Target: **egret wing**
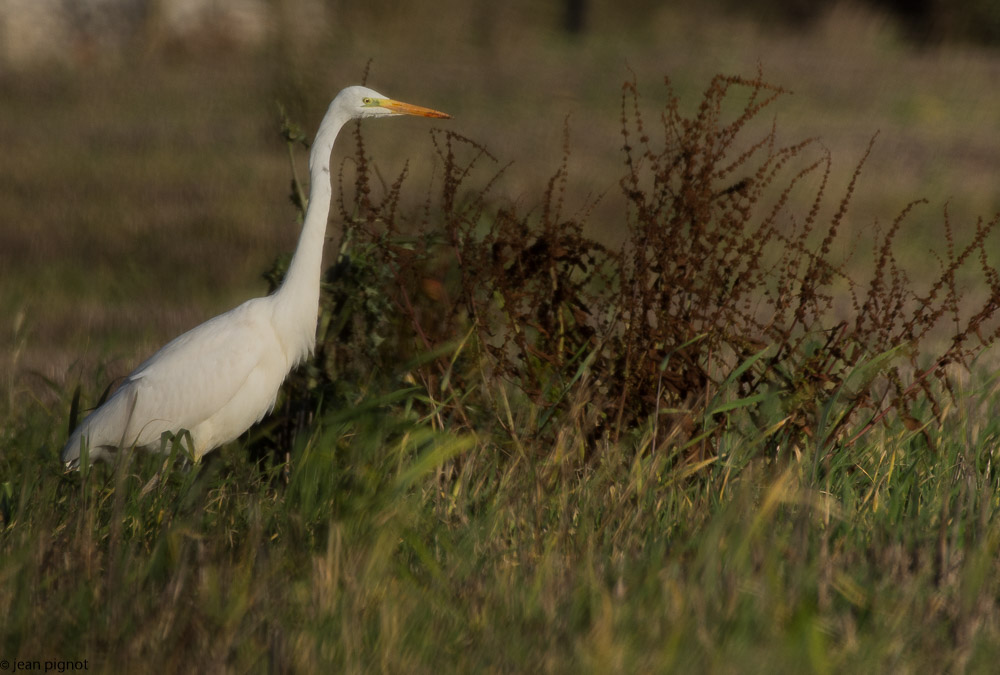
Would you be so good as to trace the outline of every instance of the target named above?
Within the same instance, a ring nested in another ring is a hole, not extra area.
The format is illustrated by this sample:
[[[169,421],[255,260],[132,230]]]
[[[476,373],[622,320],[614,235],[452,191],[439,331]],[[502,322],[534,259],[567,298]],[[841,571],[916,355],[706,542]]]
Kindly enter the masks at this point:
[[[275,371],[272,391],[267,393],[270,403],[288,370],[281,346],[272,326],[269,298],[258,298],[247,302],[228,312],[206,322],[170,342],[137,369],[127,380],[137,388],[136,419],[149,420],[149,431],[141,433],[139,445],[158,439],[163,430],[194,429],[229,404],[255,372],[260,370]],[[267,412],[269,405],[254,413],[257,420]]]
[[[230,427],[235,424],[243,428],[212,431],[212,440],[223,442],[235,437],[267,412],[273,404],[277,389],[290,367],[273,327],[270,298],[256,298],[208,321],[172,340],[138,367],[107,402],[91,414],[73,435],[63,452],[64,462],[77,459],[81,434],[88,437],[91,448],[157,445],[164,431],[195,430],[204,425],[210,428],[213,417],[223,412]],[[230,406],[239,394],[241,406],[254,408],[233,413]],[[256,391],[250,396],[240,390],[251,381]]]

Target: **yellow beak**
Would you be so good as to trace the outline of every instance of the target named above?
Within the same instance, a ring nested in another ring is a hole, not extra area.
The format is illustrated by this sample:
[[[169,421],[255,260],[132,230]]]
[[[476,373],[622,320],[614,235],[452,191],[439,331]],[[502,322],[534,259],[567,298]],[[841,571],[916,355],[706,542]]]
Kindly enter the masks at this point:
[[[449,114],[431,109],[390,99],[381,99],[378,103],[379,106],[399,114],[404,114],[434,118],[451,118]]]

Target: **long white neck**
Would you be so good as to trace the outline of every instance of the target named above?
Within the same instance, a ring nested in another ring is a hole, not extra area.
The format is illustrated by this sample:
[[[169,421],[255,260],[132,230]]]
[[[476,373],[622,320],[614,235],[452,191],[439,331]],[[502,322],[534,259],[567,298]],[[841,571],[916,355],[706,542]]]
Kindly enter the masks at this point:
[[[315,344],[323,249],[332,196],[330,166],[332,149],[338,133],[351,117],[331,106],[321,123],[310,153],[310,193],[299,240],[282,285],[272,296],[274,303],[274,325],[292,366],[312,354]]]

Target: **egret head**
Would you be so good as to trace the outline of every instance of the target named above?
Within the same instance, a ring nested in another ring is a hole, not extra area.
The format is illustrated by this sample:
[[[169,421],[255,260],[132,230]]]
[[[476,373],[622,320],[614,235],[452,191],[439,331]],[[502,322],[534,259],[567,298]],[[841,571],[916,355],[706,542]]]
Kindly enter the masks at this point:
[[[434,110],[398,101],[387,97],[369,88],[361,86],[352,86],[344,89],[338,94],[331,104],[331,109],[338,108],[344,111],[352,118],[362,118],[404,115],[412,115],[435,118],[451,118],[448,114]]]

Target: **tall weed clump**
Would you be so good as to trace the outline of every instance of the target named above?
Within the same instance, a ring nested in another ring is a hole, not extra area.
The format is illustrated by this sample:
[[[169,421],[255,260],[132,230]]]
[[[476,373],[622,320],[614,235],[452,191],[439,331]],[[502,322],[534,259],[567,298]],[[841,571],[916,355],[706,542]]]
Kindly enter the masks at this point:
[[[554,433],[550,421],[564,415],[587,445],[584,453],[649,428],[659,442],[668,439],[698,456],[731,419],[724,412],[741,407],[759,430],[766,426],[769,450],[854,441],[845,431],[857,422],[865,431],[893,412],[912,420],[914,402],[925,397],[937,414],[946,365],[966,363],[997,339],[1000,277],[988,250],[1000,218],[978,221],[962,242],[945,211],[937,269],[914,284],[897,258],[897,245],[916,200],[884,227],[874,223],[868,279],[854,278],[850,257],[833,253],[862,243],[845,240],[845,221],[874,138],[842,193],[828,207],[832,158],[816,139],[784,143],[775,121],[761,124],[762,114],[787,92],[757,77],[714,77],[693,114],[684,114],[667,80],[668,101],[651,124],[634,81],[624,83],[622,95],[623,174],[619,183],[625,205],[620,246],[608,247],[587,234],[588,208],[569,211],[565,204],[569,147],[535,208],[524,210],[495,198],[496,160],[483,145],[450,131],[431,131],[441,177],[421,208],[404,210],[400,198],[406,170],[391,183],[383,180],[366,155],[360,125],[356,133],[357,153],[341,166],[339,209],[351,257],[341,257],[326,279],[317,359],[296,386],[301,400],[335,396],[345,371],[361,368],[364,382],[381,373],[423,386],[436,421],[473,427],[480,414],[510,431],[537,436]],[[967,307],[959,280],[972,274],[990,291],[978,306]],[[517,422],[510,413],[510,396],[520,397],[534,412]],[[793,212],[792,195],[811,190],[806,213]]]
[[[832,157],[813,139],[781,145],[775,122],[760,136],[747,138],[753,121],[785,91],[761,80],[716,76],[693,117],[680,114],[678,97],[671,95],[660,117],[661,142],[651,142],[634,83],[625,84],[622,122],[627,172],[620,183],[629,203],[628,244],[620,253],[622,280],[617,301],[621,319],[612,331],[621,420],[634,410],[631,422],[658,409],[680,405],[691,411],[691,400],[713,394],[721,379],[762,350],[766,355],[739,376],[738,395],[747,401],[766,392],[780,392],[784,418],[803,435],[810,436],[825,403],[836,393],[852,409],[878,417],[889,407],[906,413],[918,393],[936,401],[927,379],[950,363],[963,363],[996,340],[998,329],[995,317],[1000,288],[986,245],[1000,218],[976,224],[971,241],[959,246],[946,212],[942,234],[946,244],[936,275],[925,288],[911,282],[896,256],[896,243],[909,213],[919,202],[908,204],[882,232],[875,224],[870,281],[854,279],[848,261],[833,254],[873,140],[828,219],[819,218],[827,196]],[[956,277],[966,267],[976,267],[990,292],[983,305],[965,313]],[[813,179],[811,206],[805,214],[789,212],[791,192],[808,184]],[[906,347],[861,381],[847,382],[861,366],[900,347]],[[726,116],[735,89],[748,93],[740,109]],[[853,418],[848,414],[826,432],[835,439]],[[928,338],[943,328],[948,334],[944,347],[936,347]],[[682,423],[696,421],[698,412],[681,414]]]

